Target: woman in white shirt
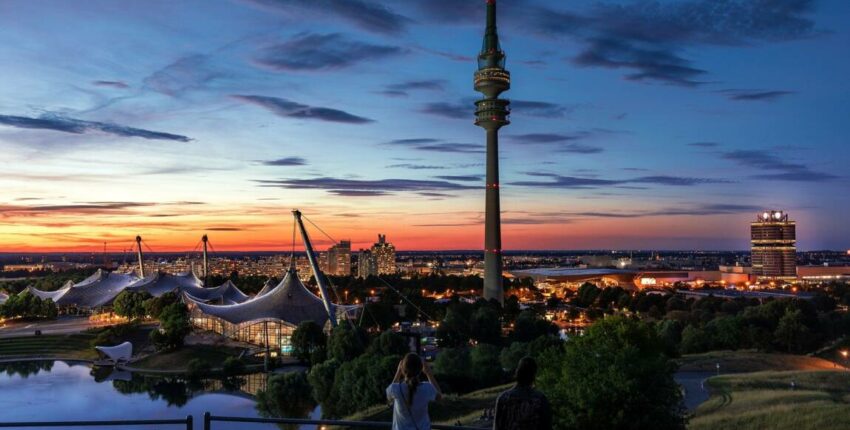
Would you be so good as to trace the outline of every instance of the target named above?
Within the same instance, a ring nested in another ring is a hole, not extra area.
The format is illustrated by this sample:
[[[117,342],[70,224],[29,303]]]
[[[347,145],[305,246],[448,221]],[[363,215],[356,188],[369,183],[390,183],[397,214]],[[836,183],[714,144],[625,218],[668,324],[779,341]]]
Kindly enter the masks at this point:
[[[400,362],[393,382],[386,389],[388,401],[393,402],[393,419],[392,430],[431,430],[431,425],[427,409],[430,402],[441,399],[442,395],[437,382],[433,376],[429,367],[418,355],[409,353]],[[424,374],[428,382],[421,382],[421,377]]]

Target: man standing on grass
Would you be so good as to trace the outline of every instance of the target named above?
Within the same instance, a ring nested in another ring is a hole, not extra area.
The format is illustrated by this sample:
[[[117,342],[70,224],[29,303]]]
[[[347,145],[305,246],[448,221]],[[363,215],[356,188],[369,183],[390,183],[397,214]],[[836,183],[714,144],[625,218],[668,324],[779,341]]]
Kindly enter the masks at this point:
[[[537,363],[532,357],[525,357],[520,360],[515,373],[516,385],[512,388],[504,392],[497,398],[495,410],[494,430],[552,430],[552,414],[550,405],[545,395],[533,387],[537,371]]]

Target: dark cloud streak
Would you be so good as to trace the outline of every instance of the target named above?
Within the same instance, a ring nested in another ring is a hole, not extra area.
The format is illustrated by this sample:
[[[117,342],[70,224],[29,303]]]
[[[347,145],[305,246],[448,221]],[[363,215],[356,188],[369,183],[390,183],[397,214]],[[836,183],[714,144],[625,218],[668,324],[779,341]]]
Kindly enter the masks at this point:
[[[99,132],[116,136],[127,137],[136,137],[153,140],[165,140],[187,142],[193,140],[186,136],[131,127],[109,123],[82,120],[51,114],[46,114],[37,118],[7,115],[0,115],[0,125],[4,125],[19,128],[48,130],[76,134],[86,134],[90,132]]]
[[[258,65],[277,71],[317,71],[341,69],[352,66],[360,62],[371,62],[377,60],[402,55],[408,50],[395,46],[383,45],[377,45],[351,40],[340,34],[324,34],[301,33],[286,42],[265,48],[254,60]]]
[[[305,105],[282,98],[276,97],[253,95],[233,95],[232,98],[262,107],[282,117],[319,120],[323,121],[352,124],[363,124],[373,122],[373,120],[363,117],[358,116],[336,109]]]

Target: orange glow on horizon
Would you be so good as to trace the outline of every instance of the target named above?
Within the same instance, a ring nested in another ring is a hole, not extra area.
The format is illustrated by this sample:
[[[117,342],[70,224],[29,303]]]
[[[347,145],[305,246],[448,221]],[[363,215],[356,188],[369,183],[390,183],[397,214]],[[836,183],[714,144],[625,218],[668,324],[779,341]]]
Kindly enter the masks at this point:
[[[110,254],[133,250],[135,235],[140,234],[153,252],[182,252],[199,251],[200,236],[208,234],[214,251],[273,251],[286,252],[292,249],[292,231],[291,220],[277,216],[281,223],[242,222],[217,223],[190,220],[165,226],[139,223],[137,228],[116,225],[116,221],[66,226],[0,226],[0,252],[103,252],[104,241]],[[604,249],[627,249],[646,248],[685,249],[694,247],[686,241],[701,237],[707,240],[717,237],[712,231],[723,230],[728,224],[721,217],[696,223],[690,217],[655,217],[622,220],[590,219],[567,224],[504,224],[502,230],[505,250]],[[418,226],[423,221],[416,217],[394,217],[392,221],[365,219],[346,221],[326,217],[313,220],[336,240],[352,240],[352,251],[372,246],[378,233],[385,234],[398,250],[483,250],[483,225],[468,223],[460,225]],[[306,225],[317,250],[325,250],[333,242],[311,225]],[[746,247],[745,226],[742,222],[742,232],[730,232],[729,237],[741,238],[742,248]],[[300,235],[296,235],[295,250],[303,250]],[[208,230],[196,225],[216,225]]]

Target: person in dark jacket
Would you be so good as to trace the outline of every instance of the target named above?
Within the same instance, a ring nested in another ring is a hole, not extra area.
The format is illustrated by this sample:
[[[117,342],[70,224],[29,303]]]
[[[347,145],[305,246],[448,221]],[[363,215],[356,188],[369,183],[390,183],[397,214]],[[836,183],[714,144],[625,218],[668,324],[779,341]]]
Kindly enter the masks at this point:
[[[549,402],[545,395],[533,387],[537,371],[537,363],[532,357],[524,357],[519,362],[515,373],[516,385],[512,388],[500,394],[496,401],[494,425],[494,430],[552,430],[552,414]]]

